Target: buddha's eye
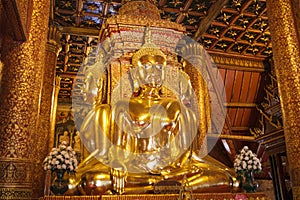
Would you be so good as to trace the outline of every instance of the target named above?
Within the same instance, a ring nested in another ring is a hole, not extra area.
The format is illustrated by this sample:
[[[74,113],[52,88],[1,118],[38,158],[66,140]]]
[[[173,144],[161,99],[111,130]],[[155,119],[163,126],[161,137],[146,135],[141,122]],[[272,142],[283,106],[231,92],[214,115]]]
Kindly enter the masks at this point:
[[[156,68],[160,70],[162,70],[162,64],[156,64]]]
[[[148,69],[152,67],[152,64],[150,63],[146,63],[145,65],[145,69]]]

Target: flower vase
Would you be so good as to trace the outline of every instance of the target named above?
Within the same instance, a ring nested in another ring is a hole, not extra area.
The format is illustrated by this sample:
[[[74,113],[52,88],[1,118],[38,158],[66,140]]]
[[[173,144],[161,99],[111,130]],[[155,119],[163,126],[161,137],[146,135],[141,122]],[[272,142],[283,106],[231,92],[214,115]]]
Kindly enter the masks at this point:
[[[63,195],[68,189],[68,180],[64,179],[65,170],[57,170],[56,172],[55,170],[56,176],[56,177],[53,182],[51,186],[50,187],[50,188],[53,193],[54,194],[60,196],[58,195]]]
[[[243,189],[248,193],[250,193],[255,192],[258,187],[258,183],[254,181],[253,171],[251,170],[249,171],[245,171],[244,174],[244,180],[242,184]]]

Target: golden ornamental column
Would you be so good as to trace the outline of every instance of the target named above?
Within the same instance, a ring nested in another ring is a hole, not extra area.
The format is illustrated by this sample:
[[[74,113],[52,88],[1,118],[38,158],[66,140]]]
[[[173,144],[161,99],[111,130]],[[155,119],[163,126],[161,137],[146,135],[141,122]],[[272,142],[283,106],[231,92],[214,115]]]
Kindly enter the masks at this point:
[[[279,92],[283,117],[284,131],[288,161],[289,163],[289,170],[291,178],[293,195],[293,199],[300,199],[300,159],[294,159],[299,157],[300,147],[300,72],[300,57],[299,40],[297,37],[296,24],[293,15],[291,1],[283,0],[268,0],[267,2],[268,16],[270,24],[270,29],[272,40],[274,62],[274,66],[278,83]]]
[[[58,99],[58,95],[60,90],[60,85],[61,79],[58,75],[57,77],[56,75],[54,85],[54,90],[51,92],[53,92],[52,97],[51,107],[50,122],[50,130],[49,147],[49,152],[50,152],[54,145],[55,125],[56,127],[56,115]]]
[[[56,117],[56,113],[58,93],[60,89],[60,77],[55,77],[56,71],[56,67],[57,57],[61,49],[61,42],[60,40],[62,36],[61,32],[54,26],[50,25],[48,33],[48,41],[46,47],[46,51],[44,81],[42,93],[41,112],[42,119],[41,122],[45,130],[44,130],[49,139],[48,144],[44,143],[48,146],[49,152],[54,144],[55,123]]]
[[[38,125],[40,113],[40,100],[43,76],[45,57],[48,22],[50,5],[50,1],[46,0],[32,0],[33,13],[28,17],[32,19],[29,28],[29,38],[24,42],[14,42],[12,33],[9,29],[9,23],[7,26],[7,31],[4,37],[1,52],[1,57],[3,64],[3,72],[0,96],[1,101],[0,110],[0,199],[29,199],[36,198],[43,193],[43,186],[33,189],[35,186],[34,182],[38,179],[43,181],[42,161],[40,156],[37,156],[41,150],[39,141],[45,141],[45,137],[40,131]],[[21,1],[26,4],[28,1]]]
[[[60,41],[61,37],[61,32],[54,26],[50,25],[48,32],[48,40],[46,46],[45,64],[44,68],[43,83],[40,108],[39,126],[38,128],[41,135],[43,135],[42,140],[38,140],[37,143],[40,148],[39,154],[40,160],[43,160],[47,154],[53,146],[54,142],[55,119],[58,93],[56,83],[57,82],[55,76],[56,63],[58,54],[61,49],[61,45]],[[39,179],[34,182],[34,189],[38,190],[40,188],[45,184],[45,179]],[[36,168],[40,167],[40,163],[37,163]],[[51,183],[46,183],[47,186]],[[46,180],[50,180],[48,177]],[[49,176],[48,174],[45,176]]]

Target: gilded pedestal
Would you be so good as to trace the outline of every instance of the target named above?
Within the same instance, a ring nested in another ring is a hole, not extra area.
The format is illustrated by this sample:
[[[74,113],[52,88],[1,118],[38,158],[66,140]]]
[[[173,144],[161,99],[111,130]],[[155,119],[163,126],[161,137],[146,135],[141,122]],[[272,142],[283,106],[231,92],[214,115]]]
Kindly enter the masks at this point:
[[[275,68],[276,76],[278,80],[278,85],[281,102],[281,106],[283,115],[284,132],[289,164],[289,169],[292,183],[293,199],[300,199],[300,160],[295,158],[299,157],[300,143],[300,97],[300,76],[299,69],[300,71],[299,39],[297,35],[296,26],[293,15],[291,1],[277,0],[267,1],[268,14],[273,47]]]
[[[12,33],[8,31],[3,40],[2,50],[1,55],[4,66],[0,97],[1,101],[0,112],[0,170],[3,176],[0,176],[0,199],[29,199],[43,195],[43,187],[39,184],[43,184],[43,176],[42,161],[45,152],[40,151],[40,147],[41,141],[44,141],[44,136],[39,130],[40,100],[43,76],[45,52],[45,44],[47,33],[49,10],[50,2],[47,0],[32,0],[33,11],[31,17],[31,26],[28,28],[30,33],[28,39],[23,43],[14,41]],[[21,1],[27,5],[28,1]],[[19,7],[25,9],[28,6]]]

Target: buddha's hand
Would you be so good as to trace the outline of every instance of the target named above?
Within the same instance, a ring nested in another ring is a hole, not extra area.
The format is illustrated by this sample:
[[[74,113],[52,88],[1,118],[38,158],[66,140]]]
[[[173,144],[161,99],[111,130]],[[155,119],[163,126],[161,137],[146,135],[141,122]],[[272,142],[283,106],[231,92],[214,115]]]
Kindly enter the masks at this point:
[[[120,194],[124,193],[125,189],[125,184],[127,176],[127,171],[121,168],[112,168],[110,173],[111,173],[112,184],[114,192],[118,193],[116,194]]]

